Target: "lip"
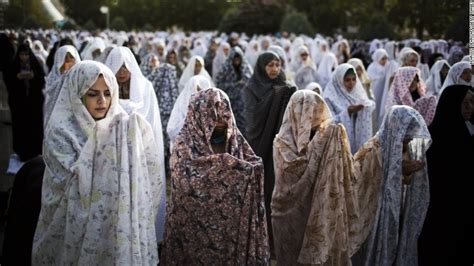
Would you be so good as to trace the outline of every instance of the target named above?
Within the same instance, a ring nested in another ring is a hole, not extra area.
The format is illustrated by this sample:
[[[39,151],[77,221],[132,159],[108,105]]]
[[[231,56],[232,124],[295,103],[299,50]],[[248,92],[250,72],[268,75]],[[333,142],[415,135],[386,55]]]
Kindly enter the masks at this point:
[[[104,108],[95,108],[95,110],[101,112],[106,111],[106,110],[105,106]]]

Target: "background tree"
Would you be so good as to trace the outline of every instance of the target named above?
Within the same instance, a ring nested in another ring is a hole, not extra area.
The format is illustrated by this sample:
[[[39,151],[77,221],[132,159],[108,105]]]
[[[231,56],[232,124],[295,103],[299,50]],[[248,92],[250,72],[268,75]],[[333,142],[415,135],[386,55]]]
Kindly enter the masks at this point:
[[[314,35],[314,31],[313,27],[309,21],[308,22],[307,16],[303,13],[292,11],[288,11],[286,15],[284,16],[280,29],[280,31],[285,32],[289,32],[293,33],[298,34]]]

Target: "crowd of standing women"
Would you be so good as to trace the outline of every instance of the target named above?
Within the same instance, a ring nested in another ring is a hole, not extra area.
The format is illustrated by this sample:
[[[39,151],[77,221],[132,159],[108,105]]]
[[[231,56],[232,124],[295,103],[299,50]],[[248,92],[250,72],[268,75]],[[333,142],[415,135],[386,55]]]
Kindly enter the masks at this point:
[[[141,32],[87,32],[42,30],[22,32],[5,31],[0,34],[3,79],[7,88],[13,134],[13,150],[8,171],[16,174],[8,213],[2,263],[44,265],[270,265],[273,259],[279,265],[472,265],[473,203],[472,194],[472,164],[474,156],[474,95],[471,63],[462,44],[443,40],[375,40],[368,42],[318,36],[248,36],[244,34]]]

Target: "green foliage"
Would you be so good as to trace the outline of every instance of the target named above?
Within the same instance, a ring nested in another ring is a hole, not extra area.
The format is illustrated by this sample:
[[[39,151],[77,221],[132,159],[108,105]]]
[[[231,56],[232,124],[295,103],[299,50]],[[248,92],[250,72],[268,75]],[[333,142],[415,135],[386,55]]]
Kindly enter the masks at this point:
[[[464,43],[468,43],[469,41],[469,15],[467,11],[465,10],[460,10],[456,15],[454,20],[451,24],[447,29],[445,34],[445,38],[459,41],[463,41]]]
[[[99,10],[102,5],[109,6],[111,21],[118,17],[116,28],[132,30],[164,30],[175,27],[188,31],[211,30],[245,32],[249,34],[261,34],[274,33],[281,30],[297,33],[311,34],[315,32],[330,35],[341,33],[348,36],[348,27],[352,26],[360,30],[352,35],[357,38],[370,39],[376,37],[410,37],[414,31],[419,38],[451,38],[467,42],[468,16],[469,5],[467,0],[367,0],[357,1],[335,0],[192,0],[59,0],[65,8],[66,15],[80,26],[87,29],[105,28],[106,18]],[[5,10],[4,19],[5,27],[52,27],[51,23],[39,0],[10,0]]]
[[[117,16],[118,17],[114,17],[110,25],[111,29],[120,31],[122,30],[126,31],[128,27],[123,17]]]
[[[9,4],[4,11],[4,19],[5,27],[11,28],[15,28],[19,27],[35,29],[40,27],[47,28],[51,27],[53,25],[49,21],[48,15],[42,7],[40,1],[28,0],[9,0]]]
[[[263,4],[262,2],[253,0],[255,1],[249,1],[242,3],[233,9],[227,11],[220,23],[218,29],[222,32],[229,32],[234,31],[241,32],[245,32],[249,34],[259,34],[274,33],[279,31],[279,27],[281,24],[282,18],[284,14],[284,8],[282,5],[274,4]]]
[[[298,12],[291,11],[286,14],[281,24],[280,31],[284,31],[297,34],[301,34],[312,35],[314,34],[314,30],[311,24],[308,20],[305,14]]]
[[[61,29],[66,30],[75,30],[77,29],[77,25],[72,22],[73,21],[67,20],[66,20],[62,26]]]
[[[237,8],[231,8],[226,11],[226,12],[220,22],[218,27],[218,31],[221,32],[242,31],[236,27],[239,19],[239,9]]]
[[[384,38],[395,39],[395,33],[393,27],[389,22],[386,16],[379,15],[372,17],[360,26],[358,35],[356,36],[360,39],[369,40],[376,38]]]
[[[87,21],[83,26],[84,29],[88,31],[93,31],[97,30],[97,26],[96,25],[93,21],[93,19],[92,21],[91,19]]]
[[[150,23],[146,23],[143,27],[142,30],[145,31],[151,32],[155,30],[155,29]]]
[[[36,29],[40,28],[40,25],[38,21],[37,16],[33,15],[29,15],[25,20],[23,23],[23,28],[30,29]]]

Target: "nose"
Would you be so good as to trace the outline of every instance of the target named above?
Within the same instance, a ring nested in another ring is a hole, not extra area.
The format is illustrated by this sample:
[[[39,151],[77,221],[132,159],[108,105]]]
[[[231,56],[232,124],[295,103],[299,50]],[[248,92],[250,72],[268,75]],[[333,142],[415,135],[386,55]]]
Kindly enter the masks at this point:
[[[105,101],[105,95],[104,94],[100,94],[98,98],[98,104],[103,104]]]

